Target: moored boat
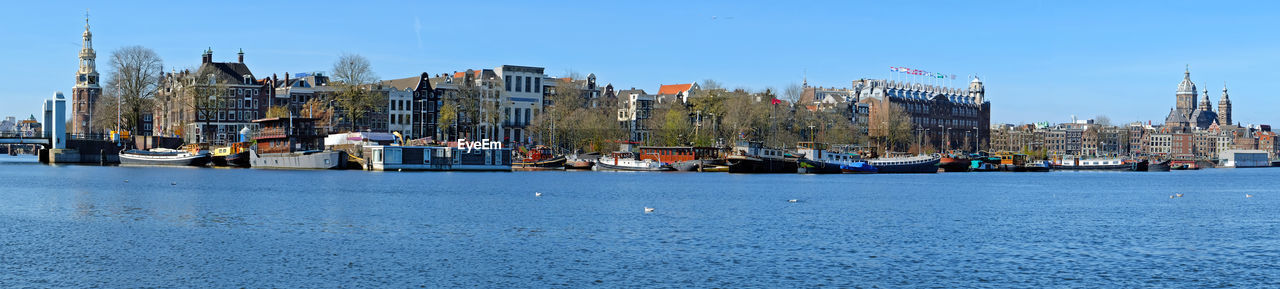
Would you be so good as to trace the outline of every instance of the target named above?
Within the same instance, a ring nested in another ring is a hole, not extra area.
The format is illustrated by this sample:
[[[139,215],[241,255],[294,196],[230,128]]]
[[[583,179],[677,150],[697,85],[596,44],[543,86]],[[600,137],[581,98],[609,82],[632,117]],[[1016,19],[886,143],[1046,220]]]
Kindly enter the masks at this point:
[[[567,160],[565,156],[559,155],[555,155],[549,147],[539,145],[532,149],[523,152],[522,157],[511,163],[513,169],[528,170],[551,169],[563,169]]]
[[[638,148],[639,158],[643,160],[651,160],[669,165],[674,169],[680,171],[697,171],[700,167],[707,166],[719,165],[724,163],[720,159],[720,154],[719,149],[712,147],[670,146],[663,147],[655,146],[642,146]]]
[[[595,163],[593,170],[602,171],[668,171],[673,170],[670,166],[650,159],[639,159],[634,152],[616,152],[606,156],[600,157]]]
[[[588,154],[578,154],[574,155],[566,156],[566,161],[564,167],[566,169],[587,170],[591,170],[597,160],[599,159],[600,155],[596,153],[590,153]]]
[[[877,168],[877,173],[937,173],[938,169],[937,165],[940,159],[938,156],[932,155],[915,155],[917,156],[880,158],[869,160],[868,163]]]
[[[849,167],[852,173],[867,173],[865,163],[860,156],[853,154],[829,151],[826,149],[825,145],[812,142],[801,142],[797,144],[797,152],[799,155],[797,172],[804,174],[836,174],[845,172],[845,167]]]
[[[1073,157],[1070,156],[1058,159],[1052,162],[1052,169],[1057,170],[1094,170],[1117,171],[1131,171],[1135,169],[1132,163],[1118,158],[1096,159],[1082,159],[1078,157]]]
[[[971,171],[970,166],[971,168],[970,158],[961,154],[949,154],[941,156],[938,166],[945,172],[966,172]]]
[[[316,118],[268,118],[255,120],[262,128],[253,139],[257,142],[257,146],[250,149],[250,167],[255,168],[278,169],[340,169],[346,166],[348,155],[343,151],[324,150],[321,142],[323,137],[319,135],[314,125]]]
[[[455,147],[433,146],[365,146],[362,151],[368,162],[367,169],[382,171],[511,171],[513,167],[511,149],[507,148],[464,149]]]
[[[228,146],[215,148],[211,154],[212,165],[219,166],[249,167],[250,160],[249,151],[250,143],[244,142],[237,142]]]
[[[1167,172],[1171,170],[1170,161],[1156,161],[1149,164],[1147,171],[1152,172]]]
[[[1028,161],[1020,165],[1015,168],[1015,172],[1047,172],[1051,170],[1051,164],[1046,161]]]
[[[159,148],[148,150],[126,150],[119,153],[120,165],[127,165],[154,166],[204,166],[210,161],[210,157],[208,153],[193,152],[185,150],[178,150]]]
[[[783,152],[777,149],[767,148],[760,142],[739,141],[734,147],[730,155],[726,158],[726,162],[729,167],[728,173],[796,173],[798,170],[798,163],[796,159],[785,157]]]

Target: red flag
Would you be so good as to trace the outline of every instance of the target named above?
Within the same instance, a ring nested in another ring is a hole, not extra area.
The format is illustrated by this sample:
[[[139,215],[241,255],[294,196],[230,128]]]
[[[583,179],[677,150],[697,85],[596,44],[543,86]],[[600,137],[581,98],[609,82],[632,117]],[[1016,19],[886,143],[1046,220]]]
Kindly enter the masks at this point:
[[[774,105],[780,104],[781,102],[781,100],[774,98],[776,99],[772,99],[771,102]]]

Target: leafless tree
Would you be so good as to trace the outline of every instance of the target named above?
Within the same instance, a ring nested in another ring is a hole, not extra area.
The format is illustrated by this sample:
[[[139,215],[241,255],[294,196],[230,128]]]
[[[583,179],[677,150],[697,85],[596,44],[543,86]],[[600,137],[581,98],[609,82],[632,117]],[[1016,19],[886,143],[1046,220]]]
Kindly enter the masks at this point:
[[[111,75],[106,84],[105,91],[109,94],[119,98],[121,118],[129,121],[121,124],[122,127],[131,131],[139,131],[142,126],[143,115],[151,112],[154,104],[154,98],[159,88],[163,62],[157,53],[148,48],[140,46],[127,46],[112,52],[109,62]]]
[[[332,69],[337,91],[335,96],[338,104],[353,125],[352,129],[356,129],[354,125],[365,119],[369,112],[377,110],[386,103],[386,95],[375,91],[372,85],[379,80],[372,70],[369,59],[357,54],[343,53],[334,64]]]

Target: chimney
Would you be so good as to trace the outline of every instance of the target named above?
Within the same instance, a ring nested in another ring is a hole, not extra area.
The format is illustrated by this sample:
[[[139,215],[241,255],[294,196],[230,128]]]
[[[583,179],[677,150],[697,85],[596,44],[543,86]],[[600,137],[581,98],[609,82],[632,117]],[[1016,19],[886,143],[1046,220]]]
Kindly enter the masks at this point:
[[[210,63],[212,59],[212,52],[211,48],[208,48],[204,53],[202,56],[202,64],[206,63]]]
[[[287,71],[285,74],[285,79],[284,83],[286,86],[286,87],[290,86],[289,78],[289,74]]]
[[[244,63],[244,53],[242,48],[241,48],[238,54],[238,62],[242,64]]]

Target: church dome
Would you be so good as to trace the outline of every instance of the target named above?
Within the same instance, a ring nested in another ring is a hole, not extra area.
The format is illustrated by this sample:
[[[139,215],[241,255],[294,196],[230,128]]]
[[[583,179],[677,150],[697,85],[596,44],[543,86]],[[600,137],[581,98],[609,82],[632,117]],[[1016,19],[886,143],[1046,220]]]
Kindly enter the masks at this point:
[[[1190,80],[1189,73],[1188,69],[1184,74],[1184,79],[1179,83],[1177,92],[1180,94],[1196,94],[1196,87],[1194,83]]]

